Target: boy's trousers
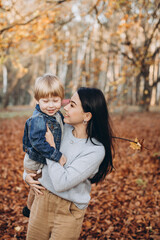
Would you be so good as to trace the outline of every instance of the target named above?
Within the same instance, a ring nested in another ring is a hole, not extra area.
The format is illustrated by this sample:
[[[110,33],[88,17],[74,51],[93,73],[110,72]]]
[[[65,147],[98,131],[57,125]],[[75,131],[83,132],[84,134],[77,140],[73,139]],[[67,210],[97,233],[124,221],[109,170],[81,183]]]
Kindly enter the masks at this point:
[[[35,193],[33,189],[31,188],[30,187],[27,201],[27,205],[28,209],[31,209],[31,207],[35,197]],[[33,173],[37,175],[32,179],[37,180],[42,176],[42,173],[37,174],[37,171],[26,169],[28,168],[23,168],[25,169],[27,173]]]
[[[74,203],[61,198],[53,194],[47,190],[43,190],[43,195],[36,195],[32,205],[31,210],[27,234],[27,240],[76,240],[79,238],[84,217],[86,209],[82,210],[76,207]]]

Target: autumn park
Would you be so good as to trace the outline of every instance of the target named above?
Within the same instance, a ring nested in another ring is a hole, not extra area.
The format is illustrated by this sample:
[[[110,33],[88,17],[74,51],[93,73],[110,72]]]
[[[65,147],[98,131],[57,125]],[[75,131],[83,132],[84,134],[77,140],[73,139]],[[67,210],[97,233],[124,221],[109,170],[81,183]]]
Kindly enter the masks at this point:
[[[91,198],[85,215],[79,240],[135,240],[160,240],[160,2],[155,0],[45,0],[0,0],[0,239],[7,240],[26,239],[28,220],[22,213],[23,208],[26,204],[29,188],[23,179],[23,164],[24,154],[22,144],[25,122],[33,113],[35,106],[35,101],[33,92],[35,79],[45,73],[51,73],[59,77],[65,89],[65,99],[70,99],[73,93],[81,86],[98,88],[102,90],[106,99],[111,118],[114,135],[113,139],[115,151],[113,162],[114,167],[112,172],[106,176],[104,180],[96,185],[92,183]]]

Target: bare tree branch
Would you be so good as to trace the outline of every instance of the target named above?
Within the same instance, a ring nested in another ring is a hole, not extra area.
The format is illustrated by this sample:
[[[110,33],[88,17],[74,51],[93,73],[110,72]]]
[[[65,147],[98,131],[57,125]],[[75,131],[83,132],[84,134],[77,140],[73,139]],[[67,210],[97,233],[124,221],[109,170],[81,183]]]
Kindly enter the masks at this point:
[[[27,21],[22,23],[23,22],[15,22],[12,24],[8,25],[8,26],[3,28],[0,30],[0,34],[4,33],[3,32],[8,30],[16,26],[25,25],[40,17],[42,15],[38,15],[34,17]]]
[[[48,0],[45,2],[49,3],[53,3],[62,4],[63,2],[67,2],[69,0],[61,0],[57,1],[53,0]]]
[[[157,81],[153,83],[151,87],[156,87],[157,85],[160,81],[160,75],[157,79]]]
[[[38,15],[31,18],[27,21],[25,22],[20,22],[23,20],[19,20],[11,24],[10,24],[7,26],[1,29],[0,30],[0,34],[1,34],[6,31],[16,26],[26,25],[36,19],[39,18],[49,10],[53,9],[55,6],[67,1],[69,0],[63,0],[61,1],[55,1],[57,2],[53,1],[55,2],[51,1],[53,2],[50,1],[50,3],[55,3],[54,6],[51,7],[51,6],[48,7],[42,11],[41,10],[39,15],[38,13]],[[27,16],[24,17],[28,17],[32,14],[28,14]]]
[[[160,8],[160,3],[158,3],[157,9],[156,7],[154,12],[153,12],[152,16],[155,20],[157,12]]]
[[[158,47],[155,51],[152,56],[152,59],[154,59],[159,52],[160,51],[160,47]]]
[[[152,33],[149,39],[146,39],[144,46],[146,47],[144,55],[144,59],[146,57],[147,53],[153,38],[155,32],[160,24],[160,18],[153,29]]]
[[[135,66],[137,65],[134,59],[129,57],[126,53],[122,52],[121,54],[126,57],[127,57],[127,59],[131,61]]]
[[[88,14],[89,14],[94,10],[98,10],[96,8],[98,5],[100,1],[101,0],[97,0],[97,1],[91,8],[87,13]]]

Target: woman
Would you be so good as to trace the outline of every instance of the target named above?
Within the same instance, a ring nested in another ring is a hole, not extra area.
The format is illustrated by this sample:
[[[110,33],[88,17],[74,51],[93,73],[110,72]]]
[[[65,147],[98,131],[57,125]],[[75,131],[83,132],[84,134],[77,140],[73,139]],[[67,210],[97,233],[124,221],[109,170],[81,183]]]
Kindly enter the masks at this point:
[[[27,235],[27,240],[46,240],[50,239],[59,240],[75,240],[79,238],[80,233],[84,217],[85,211],[88,205],[90,199],[91,183],[97,183],[105,178],[106,174],[112,171],[113,166],[112,161],[112,151],[113,147],[112,142],[112,133],[109,121],[109,117],[106,102],[103,94],[99,89],[91,88],[80,88],[72,97],[69,104],[65,108],[64,122],[65,122],[63,139],[61,145],[61,151],[67,159],[66,163],[63,167],[58,163],[51,161],[47,159],[47,164],[42,171],[42,177],[37,181],[33,180],[33,174],[24,174],[24,179],[34,190],[37,194],[32,206],[31,211]],[[54,144],[52,138],[49,132],[45,135],[47,140],[50,144]]]

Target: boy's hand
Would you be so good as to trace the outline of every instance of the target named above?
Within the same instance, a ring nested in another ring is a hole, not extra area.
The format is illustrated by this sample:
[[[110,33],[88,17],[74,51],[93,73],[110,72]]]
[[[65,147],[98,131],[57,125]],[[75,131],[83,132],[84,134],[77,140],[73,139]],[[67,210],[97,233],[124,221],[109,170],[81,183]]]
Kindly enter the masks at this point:
[[[55,148],[56,146],[55,145],[54,138],[47,124],[47,131],[45,135],[46,140],[50,145],[50,146]]]
[[[67,160],[65,156],[63,155],[62,155],[59,161],[60,165],[63,166],[65,165]]]

